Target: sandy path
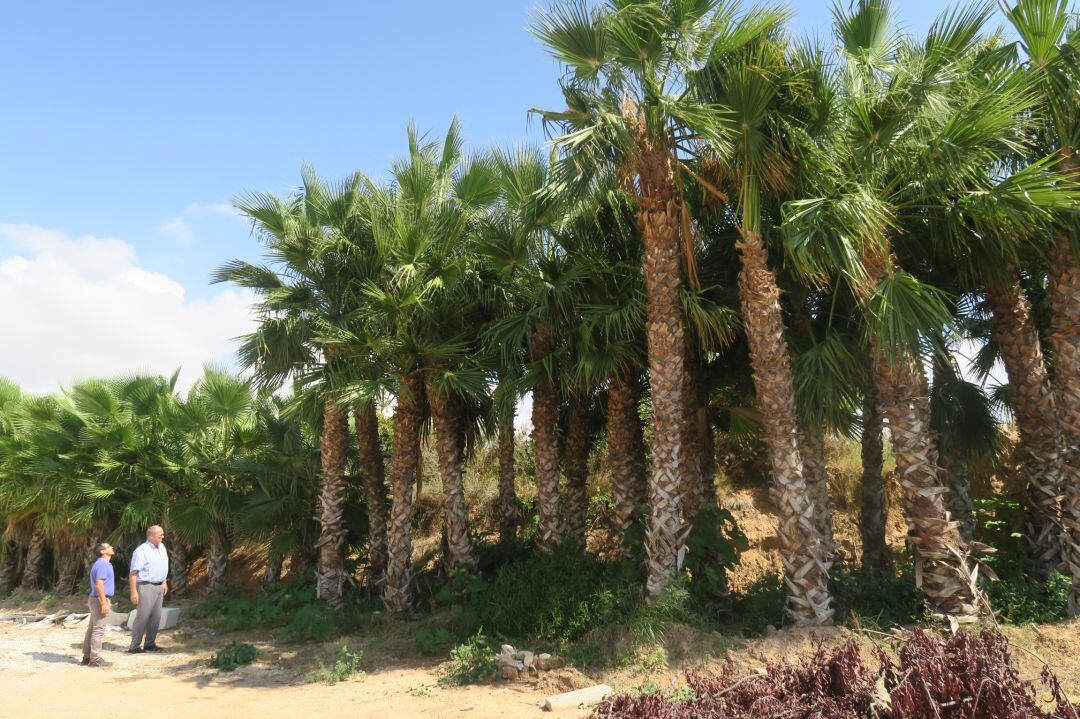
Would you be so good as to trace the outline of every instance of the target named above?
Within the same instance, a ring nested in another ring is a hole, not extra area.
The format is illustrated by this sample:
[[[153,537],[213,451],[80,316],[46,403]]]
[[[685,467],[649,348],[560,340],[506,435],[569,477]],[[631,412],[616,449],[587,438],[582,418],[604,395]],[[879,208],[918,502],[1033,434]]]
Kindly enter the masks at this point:
[[[261,663],[230,673],[216,671],[205,664],[210,652],[180,647],[163,634],[158,643],[172,650],[160,655],[126,655],[127,634],[110,632],[106,635],[105,654],[114,666],[99,670],[78,666],[83,628],[28,628],[6,622],[0,625],[0,719],[43,719],[81,717],[91,718],[148,712],[157,719],[217,717],[270,719],[315,716],[325,719],[337,717],[387,717],[391,719],[409,719],[413,717],[465,717],[469,719],[490,719],[547,715],[535,703],[549,693],[526,684],[477,686],[465,688],[439,686],[431,668],[402,668],[382,670],[335,685],[298,683],[296,676],[274,664]],[[577,718],[586,712],[569,710],[554,716]]]

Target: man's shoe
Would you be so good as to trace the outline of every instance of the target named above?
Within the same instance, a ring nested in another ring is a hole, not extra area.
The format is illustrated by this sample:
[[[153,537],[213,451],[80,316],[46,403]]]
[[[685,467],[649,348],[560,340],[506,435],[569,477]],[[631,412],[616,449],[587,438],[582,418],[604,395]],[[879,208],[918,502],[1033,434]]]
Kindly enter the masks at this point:
[[[111,666],[111,662],[101,659],[96,659],[88,662],[87,666],[93,667],[100,668]]]
[[[85,666],[89,665],[91,660],[85,657],[81,660],[80,664],[81,666]]]
[[[147,645],[144,647],[144,651],[149,652],[161,652],[166,651],[160,647],[155,644],[151,645]]]
[[[145,649],[138,647],[132,647],[127,650],[127,653],[132,654],[136,654],[143,653]]]

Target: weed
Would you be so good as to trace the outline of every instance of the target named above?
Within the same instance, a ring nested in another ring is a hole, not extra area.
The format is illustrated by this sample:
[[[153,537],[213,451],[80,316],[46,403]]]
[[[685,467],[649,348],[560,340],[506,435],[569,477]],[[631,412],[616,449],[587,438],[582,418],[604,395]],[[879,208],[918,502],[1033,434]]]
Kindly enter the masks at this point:
[[[648,672],[660,669],[666,669],[668,665],[668,659],[664,648],[659,648],[654,651],[642,657],[638,664],[638,668],[643,672]]]
[[[232,641],[210,659],[210,665],[224,671],[233,671],[241,666],[249,664],[257,657],[259,652],[257,648],[251,644]]]
[[[693,688],[686,686],[682,686],[671,693],[669,699],[675,702],[693,702],[697,700],[697,695]]]
[[[661,694],[661,688],[659,684],[651,680],[644,683],[638,687],[636,694],[639,697],[643,697],[657,695]]]
[[[497,654],[490,640],[485,635],[478,633],[471,638],[451,651],[449,660],[443,667],[443,676],[439,682],[460,685],[476,683],[493,678],[497,669]]]
[[[565,652],[574,667],[583,670],[598,666],[603,663],[604,654],[602,648],[599,644],[588,642],[583,642],[571,645]]]
[[[358,669],[363,656],[362,652],[350,652],[346,645],[342,645],[331,664],[326,664],[319,660],[317,669],[305,675],[304,680],[310,683],[319,682],[332,684],[347,680],[357,674],[364,674]]]
[[[431,696],[432,692],[430,687],[421,684],[420,686],[412,687],[407,690],[407,692],[410,696],[417,697],[424,697]]]

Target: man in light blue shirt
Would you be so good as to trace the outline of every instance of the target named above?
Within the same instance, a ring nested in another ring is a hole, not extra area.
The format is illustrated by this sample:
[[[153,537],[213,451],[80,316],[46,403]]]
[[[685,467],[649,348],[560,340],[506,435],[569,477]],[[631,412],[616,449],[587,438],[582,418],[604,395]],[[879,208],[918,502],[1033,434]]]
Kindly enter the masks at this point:
[[[164,531],[160,526],[154,525],[147,530],[147,541],[135,549],[131,559],[129,579],[130,599],[137,607],[136,617],[132,628],[132,642],[127,653],[141,653],[145,651],[162,651],[156,644],[156,637],[160,621],[162,603],[167,590],[168,558],[166,548],[163,543]]]

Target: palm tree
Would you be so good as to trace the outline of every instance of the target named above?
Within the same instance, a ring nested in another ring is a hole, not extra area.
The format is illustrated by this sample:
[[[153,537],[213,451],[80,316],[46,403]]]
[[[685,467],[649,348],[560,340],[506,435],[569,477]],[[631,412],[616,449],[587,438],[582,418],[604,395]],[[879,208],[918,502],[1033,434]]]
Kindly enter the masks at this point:
[[[331,342],[349,359],[369,366],[346,392],[349,396],[367,398],[388,390],[395,396],[393,455],[391,473],[393,497],[388,538],[388,567],[383,599],[389,611],[401,613],[412,607],[411,535],[413,516],[413,488],[417,479],[421,427],[430,406],[435,422],[451,568],[469,568],[475,564],[462,483],[465,428],[460,403],[468,396],[486,391],[487,376],[476,359],[475,325],[479,294],[470,249],[474,217],[496,196],[486,161],[468,161],[462,153],[460,127],[455,119],[441,143],[427,141],[409,126],[409,157],[394,163],[392,186],[372,189],[372,229],[377,255],[377,273],[357,284],[358,305],[350,316],[348,328],[335,329]]]
[[[316,595],[332,606],[341,605],[344,580],[344,553],[347,530],[342,521],[348,490],[344,474],[349,439],[347,411],[342,407],[335,392],[334,379],[343,371],[341,360],[321,336],[343,326],[350,306],[355,266],[350,260],[354,248],[370,232],[362,218],[364,179],[356,175],[333,187],[322,182],[311,169],[304,169],[302,190],[285,200],[266,193],[245,196],[236,203],[264,241],[271,266],[251,264],[237,260],[225,265],[214,274],[212,282],[230,282],[254,290],[260,299],[255,308],[261,316],[259,329],[243,338],[239,355],[246,366],[252,367],[261,386],[278,387],[290,374],[304,374],[306,385],[322,402],[320,499],[318,505],[320,528],[316,574]]]
[[[1066,569],[1072,581],[1069,597],[1069,615],[1080,616],[1080,334],[1075,330],[1080,324],[1080,252],[1075,221],[1065,221],[1058,224],[1046,249],[1047,289],[1052,314],[1049,338],[1054,354],[1052,384],[1065,443],[1062,515],[1064,526],[1064,550]],[[1021,48],[1026,56],[1022,71],[1034,84],[1039,97],[1038,113],[1042,125],[1039,138],[1041,152],[1054,154],[1061,172],[1075,179],[1080,170],[1080,112],[1076,98],[1080,83],[1080,25],[1070,13],[1068,0],[1020,0],[1006,11],[1006,16],[1019,35]]]
[[[730,153],[717,152],[709,186],[723,199],[727,199],[720,186],[729,185],[736,199],[739,255],[742,269],[738,283],[743,324],[748,340],[751,364],[772,469],[773,493],[779,507],[781,550],[789,592],[787,614],[798,624],[829,624],[832,616],[828,586],[830,528],[823,434],[800,426],[792,364],[785,333],[779,284],[769,264],[762,205],[788,191],[797,153],[792,136],[802,129],[786,118],[810,115],[805,105],[818,102],[812,91],[823,70],[815,58],[785,57],[785,48],[778,35],[785,16],[777,15],[769,26],[758,20],[761,35],[756,43],[722,55],[714,55],[695,80],[696,93],[705,101],[725,108],[731,147]]]
[[[482,225],[479,250],[489,270],[493,271],[503,297],[494,313],[496,320],[487,330],[488,341],[500,348],[503,365],[514,366],[521,355],[528,358],[519,384],[532,392],[532,436],[536,466],[539,523],[536,540],[541,551],[552,551],[560,544],[563,533],[562,499],[559,488],[559,413],[561,394],[559,360],[573,313],[574,292],[581,278],[570,257],[559,245],[559,230],[573,211],[571,193],[550,192],[550,167],[537,151],[520,149],[494,153],[495,178],[499,189],[499,200]]]
[[[638,220],[644,246],[643,271],[647,294],[647,336],[650,387],[655,427],[649,487],[651,511],[646,543],[649,559],[646,597],[654,602],[677,574],[685,533],[681,509],[683,489],[680,458],[684,405],[686,327],[679,291],[689,268],[683,266],[683,257],[693,258],[692,239],[683,229],[690,219],[678,188],[687,165],[682,160],[700,137],[719,147],[725,143],[717,109],[698,105],[685,93],[688,72],[711,55],[756,36],[754,21],[736,24],[737,4],[712,1],[670,0],[619,2],[612,0],[590,8],[584,2],[563,2],[538,15],[532,29],[553,56],[569,68],[562,85],[568,108],[562,112],[539,111],[546,123],[554,123],[563,133],[555,142],[563,152],[555,180],[564,187],[589,181],[601,169],[626,179],[635,194]]]

